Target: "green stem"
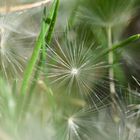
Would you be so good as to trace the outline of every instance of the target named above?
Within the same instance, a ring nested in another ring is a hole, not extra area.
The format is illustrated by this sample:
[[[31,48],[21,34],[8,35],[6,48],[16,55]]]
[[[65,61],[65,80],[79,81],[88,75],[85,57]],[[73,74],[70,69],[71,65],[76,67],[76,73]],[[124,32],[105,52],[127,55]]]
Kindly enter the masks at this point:
[[[27,91],[30,81],[35,65],[38,59],[39,53],[40,55],[40,50],[42,46],[42,42],[44,42],[45,34],[48,30],[48,26],[49,28],[48,24],[47,27],[44,22],[44,20],[42,23],[41,30],[40,34],[37,40],[36,45],[33,51],[31,58],[28,63],[27,66],[27,67],[24,74],[23,81],[21,87],[21,92],[18,103],[19,104],[17,109],[18,113],[18,119],[19,123],[18,121],[19,124],[21,120],[23,118],[25,113],[24,110],[24,105],[26,100],[27,94],[28,96]]]
[[[30,60],[29,61],[28,66],[27,64],[27,69],[25,71],[22,84],[21,89],[21,95],[24,95],[26,93],[31,77],[33,70],[38,58],[40,58],[37,56],[39,56],[41,48],[44,44],[46,35],[52,27],[49,26],[51,26],[51,22],[48,22],[48,19],[52,21],[53,21],[54,15],[57,12],[54,10],[57,10],[59,2],[59,0],[56,0],[53,7],[52,7],[49,17],[46,19],[46,17],[44,17],[45,19],[43,19],[42,25],[41,32],[37,41],[36,46],[34,49],[33,53]]]
[[[111,67],[109,69],[109,78],[110,82],[109,86],[112,99],[114,99],[114,97],[116,93],[115,87],[114,76],[114,71],[113,66],[114,60],[113,56],[114,58],[113,53],[113,51],[110,51],[108,54],[108,62],[110,66],[111,64]],[[112,47],[112,30],[110,26],[107,28],[108,45],[108,46],[109,51]]]
[[[109,70],[109,81],[110,79],[109,84],[110,95],[112,100],[112,116],[115,122],[118,122],[120,118],[119,115],[119,111],[120,109],[117,105],[116,99],[117,95],[115,87],[115,83],[114,78],[115,78],[114,71],[114,66],[113,68],[114,60],[114,53],[113,51],[109,51],[108,56],[108,64],[110,65]],[[107,29],[108,45],[108,50],[112,49],[113,44],[112,37],[112,31],[111,27],[108,27]]]
[[[42,42],[44,41],[44,31],[42,30],[44,30],[42,27],[41,32],[38,39],[36,43],[36,47],[35,47],[32,55],[31,58],[28,63],[27,68],[25,71],[22,84],[21,89],[21,95],[24,96],[27,90],[31,76],[35,65],[39,55],[40,50],[42,46]],[[44,28],[44,25],[43,26]]]
[[[111,49],[107,51],[113,51],[117,49],[118,48],[124,47],[129,44],[134,42],[135,41],[139,40],[140,38],[140,34],[136,34],[136,35],[131,36],[118,44],[113,46],[114,47],[110,48]]]
[[[20,101],[22,105],[19,106],[23,106],[19,109],[20,111],[19,116],[19,120],[24,117],[25,113],[29,108],[33,94],[34,88],[35,90],[36,83],[39,78],[40,74],[40,68],[42,68],[44,66],[46,58],[46,50],[45,45],[50,43],[54,27],[57,15],[59,4],[59,0],[55,0],[51,9],[48,17],[46,17],[46,7],[44,10],[41,32],[37,41],[36,47],[34,49],[33,53],[26,70],[21,89],[21,96],[24,96],[20,99],[22,99],[22,101]],[[30,87],[29,92],[31,94],[25,94],[27,91],[30,79],[33,72],[34,67],[37,61],[37,59],[39,59],[38,64],[39,69],[36,69],[35,73],[34,74],[33,80]],[[48,38],[47,43],[46,40],[47,36]],[[42,50],[41,53],[40,55],[40,50]]]
[[[41,27],[41,31],[38,38],[34,49],[31,57],[27,65],[27,68],[25,70],[21,87],[21,91],[19,92],[22,93],[18,96],[20,96],[18,104],[19,104],[17,109],[18,115],[18,121],[20,122],[21,120],[24,116],[26,112],[25,113],[26,108],[26,104],[30,104],[26,102],[30,102],[30,100],[28,100],[28,93],[27,95],[28,86],[30,85],[30,81],[32,76],[33,71],[38,59],[39,59],[41,47],[45,44],[45,40],[46,36],[48,33],[50,29],[51,23],[52,19],[53,21],[55,11],[58,6],[59,2],[59,0],[55,0],[52,7],[51,8],[51,9],[48,16],[46,18],[46,8],[44,8],[43,18]],[[37,69],[36,74],[38,74],[33,78],[38,79],[39,75],[39,71]],[[33,81],[35,82],[33,85],[35,87],[36,82],[37,81]],[[39,65],[42,65],[42,63],[40,60],[41,64]],[[31,99],[31,94],[30,97]],[[44,54],[42,55],[44,56]],[[44,59],[44,57],[42,58]]]
[[[45,62],[47,53],[46,50],[51,41],[53,32],[55,25],[58,11],[59,5],[59,0],[57,0],[57,3],[55,5],[55,9],[54,7],[52,19],[50,22],[50,27],[48,33],[45,38],[45,42],[43,46],[42,47],[43,51],[41,53],[38,64],[38,67],[41,68],[45,65],[43,65]],[[26,104],[26,108],[28,104],[29,105],[30,100],[31,102],[32,95],[36,85],[36,81],[39,79],[40,71],[39,69],[36,69],[34,76],[34,81],[33,81],[29,90],[29,94],[30,93],[27,99]]]
[[[98,58],[101,58],[99,57],[106,55],[110,52],[112,52],[119,48],[121,48],[125,47],[130,44],[140,39],[140,34],[136,34],[136,35],[131,36],[128,38],[115,45],[111,45],[113,46],[110,48],[109,48],[102,53],[101,52],[101,56],[100,54]]]

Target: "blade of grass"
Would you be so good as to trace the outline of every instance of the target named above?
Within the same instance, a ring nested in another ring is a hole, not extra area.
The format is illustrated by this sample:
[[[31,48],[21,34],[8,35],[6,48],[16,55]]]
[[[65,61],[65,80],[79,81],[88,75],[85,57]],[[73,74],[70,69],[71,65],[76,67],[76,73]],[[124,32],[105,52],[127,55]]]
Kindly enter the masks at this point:
[[[25,70],[22,83],[20,91],[19,99],[18,103],[19,105],[17,107],[18,117],[17,115],[18,119],[18,122],[20,125],[21,117],[22,119],[25,113],[23,107],[24,109],[25,96],[26,98],[28,86],[30,81],[33,70],[36,63],[37,62],[40,51],[42,44],[42,43],[44,40],[44,36],[45,32],[47,32],[49,28],[49,25],[46,26],[46,30],[45,27],[45,22],[43,21],[42,20],[41,31],[37,40],[36,45],[33,51],[31,58],[28,63],[27,66],[27,68]]]
[[[108,54],[109,52],[117,50],[118,48],[122,48],[125,47],[130,44],[140,39],[140,34],[135,34],[137,35],[133,35],[126,39],[122,41],[117,44],[112,46],[111,48],[107,49],[102,52],[101,53],[97,58],[98,59],[99,59]]]
[[[47,56],[46,49],[49,44],[50,44],[54,28],[56,20],[58,10],[59,4],[59,0],[57,0],[55,4],[55,5],[54,9],[53,7],[51,11],[52,15],[52,20],[49,18],[46,19],[46,23],[47,22],[50,24],[48,32],[45,38],[45,39],[44,43],[42,47],[42,51],[39,59],[38,66],[41,68],[46,59],[46,54]],[[39,77],[40,70],[37,69],[35,72],[34,76],[34,80],[31,86],[29,91],[30,95],[32,94],[36,85],[36,81]],[[46,13],[45,10],[44,13]]]
[[[24,75],[22,84],[21,89],[21,95],[24,95],[26,93],[29,83],[34,67],[39,57],[40,51],[41,48],[45,41],[46,34],[47,34],[50,29],[51,22],[50,24],[48,21],[47,23],[48,19],[52,19],[54,15],[54,11],[57,9],[54,7],[52,7],[50,14],[48,17],[48,18],[43,19],[42,23],[41,30],[40,34],[36,43],[36,45],[30,60],[29,61],[26,69]],[[59,2],[57,1],[59,0],[55,1],[56,2]],[[54,3],[56,4],[58,3]],[[43,17],[45,17],[44,15]]]
[[[23,95],[26,93],[29,83],[33,70],[38,58],[39,54],[42,44],[43,40],[44,42],[44,38],[45,32],[47,32],[49,28],[48,23],[46,27],[45,28],[45,24],[44,21],[43,21],[41,29],[41,32],[36,43],[36,45],[33,51],[31,58],[28,63],[27,66],[27,67],[24,73],[23,80],[21,87],[21,91],[20,94]]]
[[[46,51],[45,50],[47,49],[43,49],[42,48],[43,52],[41,52],[42,55],[40,55],[40,54],[41,48],[44,47],[45,42],[46,34],[50,36],[51,36],[54,27],[57,14],[59,2],[59,0],[55,0],[55,1],[52,6],[48,17],[46,17],[46,7],[44,10],[43,18],[42,22],[41,31],[36,44],[35,48],[27,66],[27,69],[25,71],[22,84],[21,87],[22,106],[20,109],[21,113],[18,114],[21,114],[19,118],[23,116],[24,111],[29,103],[27,102],[29,102],[32,95],[29,94],[28,97],[26,93],[28,89],[28,86],[30,82],[31,76],[33,72],[33,70],[38,59],[39,57],[38,67],[41,67],[43,59],[44,59]],[[35,71],[34,80],[29,91],[32,92],[36,84],[36,80],[35,79],[38,79],[39,75],[39,69],[37,69],[36,73]],[[49,33],[50,31],[51,33]],[[51,39],[50,37],[49,39]]]
[[[54,28],[57,16],[59,4],[59,0],[57,0],[55,4],[55,8],[52,8],[52,12],[51,10],[52,16],[52,20],[49,19],[49,18],[45,21],[49,23],[50,23],[49,29],[47,35],[46,34],[44,45],[42,47],[42,51],[39,59],[38,66],[40,68],[41,68],[45,65],[43,65],[45,62],[47,53],[46,50],[47,46],[50,44]],[[34,79],[34,80],[31,85],[29,91],[29,95],[26,100],[25,102],[26,104],[26,108],[28,104],[29,105],[30,100],[31,102],[32,95],[35,89],[36,83],[36,82],[39,78],[40,73],[40,69],[36,69],[36,70],[33,77]],[[46,13],[45,10],[44,13]]]
[[[109,49],[106,53],[110,52],[108,51],[113,51],[119,48],[125,47],[126,46],[140,39],[140,34],[135,34],[137,35],[130,36],[130,37],[115,45],[113,45],[113,47]]]
[[[59,0],[57,0],[56,3],[55,8],[53,14],[52,21],[51,19],[50,27],[48,33],[46,37],[46,41],[45,39],[46,44],[48,44],[49,45],[51,41],[52,36],[54,29],[56,21],[58,11],[59,5]]]

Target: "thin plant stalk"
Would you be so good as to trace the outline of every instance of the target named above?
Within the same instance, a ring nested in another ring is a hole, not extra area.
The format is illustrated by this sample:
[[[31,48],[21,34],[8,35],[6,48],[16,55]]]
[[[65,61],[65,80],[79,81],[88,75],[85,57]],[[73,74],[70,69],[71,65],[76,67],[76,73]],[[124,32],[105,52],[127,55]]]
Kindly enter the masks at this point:
[[[41,32],[38,39],[36,43],[36,46],[31,57],[31,58],[28,63],[27,68],[25,71],[22,84],[21,89],[21,95],[25,96],[24,95],[26,94],[29,83],[33,70],[38,58],[39,54],[42,44],[43,40],[44,42],[44,26],[43,24],[42,27]],[[45,28],[45,31],[48,31],[48,27],[46,30]],[[44,24],[44,22],[42,23]]]
[[[115,83],[114,79],[115,81],[114,68],[113,66],[114,62],[114,53],[113,51],[109,51],[109,52],[108,55],[108,62],[111,67],[109,67],[109,81],[110,79],[109,84],[110,95],[112,100],[112,109],[111,107],[112,111],[112,115],[113,119],[116,123],[120,120],[120,114],[121,110],[119,106],[118,107],[116,99],[117,95],[115,87]],[[110,25],[107,29],[108,46],[108,48],[109,50],[111,49],[113,45],[112,36],[112,29]]]
[[[45,18],[43,14],[43,19],[42,23],[41,30],[40,34],[36,43],[36,46],[35,47],[32,55],[31,58],[28,63],[27,68],[25,71],[22,84],[21,89],[21,95],[24,95],[27,91],[27,90],[31,76],[36,63],[39,57],[40,52],[41,48],[44,44],[46,35],[50,29],[51,22],[47,22],[48,19],[51,19],[52,20],[54,13],[55,9],[56,11],[55,7],[52,7],[50,14],[46,19],[46,15],[45,14]],[[60,0],[56,0],[57,3]]]
[[[39,58],[39,67],[42,67],[44,59],[44,57],[41,57],[43,53],[44,56],[44,54],[46,51],[46,49],[43,49],[45,52],[43,52],[42,51],[40,55],[40,52],[42,47],[45,47],[46,39],[46,37],[47,35],[52,36],[53,30],[55,23],[56,18],[59,5],[59,0],[56,0],[53,4],[52,8],[51,9],[48,17],[46,17],[46,8],[44,9],[41,32],[37,41],[37,43],[30,60],[29,61],[29,62],[27,66],[27,70],[26,68],[25,73],[24,75],[22,84],[21,89],[22,104],[20,110],[21,113],[18,114],[20,114],[19,119],[23,118],[25,113],[23,112],[27,112],[28,108],[28,104],[29,105],[31,101],[32,93],[28,94],[30,95],[27,94],[28,90],[28,86],[36,63]],[[29,92],[33,92],[34,89],[38,78],[39,78],[40,73],[40,69],[37,69],[35,72],[33,84],[32,82]],[[51,33],[48,32],[52,31],[51,32]],[[52,37],[48,38],[51,39],[51,38]],[[46,53],[45,57],[47,55]]]
[[[121,48],[125,47],[130,44],[134,42],[139,40],[140,38],[140,34],[135,34],[137,35],[133,35],[126,39],[116,44],[113,44],[111,48],[108,47],[107,49],[102,52],[101,53],[97,58],[101,58],[101,57],[106,55],[110,52],[113,52],[118,49]]]
[[[114,71],[113,66],[114,60],[113,51],[110,51],[108,54],[108,62],[110,66],[111,64],[111,67],[109,69],[109,77],[110,83],[109,87],[110,89],[110,93],[113,100],[116,93],[115,87],[114,76]],[[112,29],[110,25],[107,29],[107,33],[108,43],[108,48],[111,49],[113,44],[112,43]]]
[[[49,44],[50,44],[54,28],[55,24],[58,11],[59,4],[59,0],[57,0],[57,2],[55,6],[53,14],[51,24],[50,22],[50,27],[48,33],[45,38],[45,41],[42,47],[42,51],[40,55],[40,57],[38,63],[38,67],[41,68],[44,66],[44,63],[46,59],[47,53],[47,51],[46,51]],[[28,97],[27,96],[26,106],[28,109],[27,104],[29,107],[29,103],[31,100],[34,89],[35,91],[36,82],[39,78],[40,74],[40,69],[36,69],[35,74],[34,72],[34,77],[33,77],[34,79],[30,87],[29,92],[30,93]]]
[[[42,67],[45,60],[46,60],[47,52],[48,51],[46,51],[49,44],[50,44],[54,28],[56,20],[58,10],[59,4],[59,0],[57,0],[57,3],[56,3],[52,18],[52,21],[51,21],[49,30],[47,36],[46,34],[44,45],[43,44],[42,49],[43,51],[41,53],[39,63],[38,61],[38,66],[41,68]],[[36,82],[33,82],[33,83],[30,88],[30,92],[29,92],[31,95],[34,90],[36,83]],[[34,77],[35,81],[39,78],[39,74],[40,74],[39,70],[36,70],[35,75],[34,73]]]

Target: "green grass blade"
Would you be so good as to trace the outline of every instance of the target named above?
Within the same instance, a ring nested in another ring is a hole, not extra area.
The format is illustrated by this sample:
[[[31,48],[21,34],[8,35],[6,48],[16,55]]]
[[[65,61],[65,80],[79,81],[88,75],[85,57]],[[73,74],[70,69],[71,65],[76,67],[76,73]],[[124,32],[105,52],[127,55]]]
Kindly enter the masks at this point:
[[[40,55],[40,57],[38,63],[38,67],[41,68],[43,67],[45,62],[47,53],[46,52],[46,46],[48,46],[50,43],[52,36],[56,20],[58,10],[59,4],[59,0],[57,0],[55,4],[54,2],[54,9],[53,7],[50,13],[52,13],[52,21],[49,16],[45,21],[46,23],[50,24],[48,33],[47,34],[45,38],[44,44],[42,45],[42,49],[41,49],[42,51]],[[25,104],[26,108],[25,106],[26,109],[27,105],[29,105],[29,101],[30,102],[33,95],[34,89],[35,91],[36,81],[38,80],[40,73],[40,69],[36,69],[35,73],[34,74],[34,80],[31,85],[29,90],[29,94],[26,99],[25,103],[26,105]],[[46,10],[44,10],[44,15],[46,14]],[[45,45],[46,43],[47,45]]]
[[[109,52],[114,51],[119,48],[121,48],[125,47],[130,44],[140,39],[140,34],[136,34],[136,35],[131,36],[128,38],[115,45],[114,44],[111,48],[106,50],[101,53],[98,57],[99,58],[108,54]]]
[[[55,6],[55,8],[53,12],[53,16],[51,21],[50,26],[48,33],[46,37],[46,44],[48,44],[49,45],[51,40],[54,28],[56,21],[58,11],[59,5],[59,0],[57,0]]]
[[[48,46],[50,43],[52,36],[55,24],[58,11],[59,4],[59,0],[57,0],[55,6],[54,10],[50,12],[54,14],[52,14],[52,18],[51,22],[49,18],[48,17],[47,22],[51,24],[50,25],[48,33],[46,36],[46,38],[43,46],[42,47],[42,51],[40,57],[40,61],[39,59],[38,66],[41,67],[42,67],[43,64],[46,59],[46,54],[47,56],[46,51],[46,46]],[[39,76],[40,71],[38,70],[36,70],[34,76],[34,78],[35,80],[31,86],[29,93],[30,93],[31,95],[34,90],[36,83],[35,81],[40,77]],[[45,10],[44,13],[46,13]],[[47,45],[45,45],[46,43]]]
[[[50,28],[50,23],[46,22],[49,20],[47,19],[52,19],[54,15],[53,15],[55,10],[57,9],[53,6],[50,12],[50,15],[46,18],[43,19],[42,23],[41,30],[40,34],[36,43],[36,45],[30,60],[29,61],[26,69],[24,75],[22,84],[21,89],[21,95],[24,95],[26,93],[31,77],[34,67],[39,57],[40,50],[42,46],[44,43],[46,35],[46,32],[47,34]],[[54,3],[57,4],[56,2],[58,2],[58,0]]]
[[[131,36],[118,44],[113,46],[110,50],[107,51],[113,51],[119,48],[121,48],[127,46],[127,45],[136,41],[140,39],[140,34],[136,34],[136,35]]]

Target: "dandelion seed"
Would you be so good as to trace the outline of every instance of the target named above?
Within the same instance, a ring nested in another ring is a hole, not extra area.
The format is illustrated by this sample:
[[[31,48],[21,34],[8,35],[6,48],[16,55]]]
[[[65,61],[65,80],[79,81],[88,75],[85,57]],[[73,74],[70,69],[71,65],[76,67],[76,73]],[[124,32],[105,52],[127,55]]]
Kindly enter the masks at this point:
[[[74,122],[73,118],[71,116],[68,120],[68,124],[70,128],[74,131],[74,133],[78,136],[77,130],[75,130],[79,128]]]
[[[21,11],[13,13],[0,13],[0,58],[1,56],[0,63],[0,72],[7,80],[11,78],[16,78],[21,76],[25,65],[32,52],[36,36],[38,35],[39,27],[34,21],[33,19],[33,15],[35,12],[39,14],[40,9],[36,9],[38,10],[22,11],[21,13]],[[26,19],[26,23],[25,21]]]
[[[78,127],[74,122],[74,118],[72,117],[71,116],[68,120],[68,125],[73,129],[74,129],[75,132],[75,129],[78,129]]]
[[[139,116],[140,110],[140,94],[137,90],[133,90],[129,87],[128,89],[123,90],[123,91],[118,98],[118,104],[121,108],[121,112],[124,113],[126,118],[132,118],[138,116]],[[137,84],[139,84],[138,80],[134,77],[132,76]]]
[[[112,121],[112,117],[109,115],[108,108],[103,108],[99,111],[92,109],[84,109],[78,112],[77,112],[70,117],[68,119],[68,123],[67,140],[84,140],[82,139],[91,140],[102,140],[100,139],[109,140],[136,140],[140,138],[138,132],[139,130],[139,126],[137,125],[138,121],[138,117],[134,117],[128,118],[124,115],[119,123],[117,123],[117,124]]]
[[[65,139],[70,140],[85,140],[83,139],[89,140],[94,139],[95,135],[100,135],[99,128],[103,127],[106,123],[105,121],[104,123],[102,119],[99,123],[98,118],[99,120],[97,113],[98,115],[98,111],[94,108],[85,108],[73,114],[72,116],[68,117],[68,127],[66,131],[66,136],[67,138]],[[107,134],[106,135],[103,131],[102,134],[105,138]],[[104,112],[104,109],[103,108],[99,111]]]
[[[72,94],[77,95],[81,95],[81,97],[88,97],[89,95],[90,99],[89,100],[93,102],[95,104],[96,100],[102,102],[101,99],[105,93],[95,86],[100,85],[100,82],[108,83],[105,75],[104,74],[106,68],[109,66],[105,64],[101,58],[101,62],[100,63],[98,59],[97,61],[96,51],[99,49],[96,49],[92,50],[93,44],[87,48],[85,42],[80,42],[80,43],[75,41],[71,44],[72,43],[65,43],[61,46],[57,41],[57,47],[53,48],[49,47],[48,52],[47,66],[48,70],[48,74],[47,74],[50,81],[51,85],[57,85],[54,87],[61,89],[65,88],[67,93],[71,95]],[[92,93],[95,98],[93,101]],[[101,85],[107,88],[104,84]]]
[[[13,73],[14,71],[14,75],[15,73],[16,75],[18,70],[23,71],[22,70],[22,65],[20,63],[22,57],[19,56],[15,54],[14,50],[11,49],[11,44],[13,43],[12,40],[11,41],[8,37],[9,33],[8,29],[7,29],[2,26],[0,30],[0,58],[1,56],[0,63],[0,67],[7,79],[8,79],[8,75],[7,72],[10,71]],[[9,70],[9,66],[11,67]],[[18,69],[17,71],[16,66]]]
[[[15,30],[10,28],[13,28],[6,22],[7,20],[5,16],[1,16],[3,17],[0,17],[0,58],[1,56],[0,63],[0,73],[5,76],[7,80],[14,76],[14,77],[19,75],[17,74],[23,71],[23,66],[25,62],[24,56],[23,58],[22,55],[14,48],[18,45],[19,46],[21,42],[20,43],[18,39],[18,41],[14,39],[11,35],[11,33],[17,34],[13,31]]]
[[[73,118],[71,116],[68,120],[68,125],[70,130],[71,128],[71,132],[72,130],[78,138],[79,136],[79,135],[77,131],[78,127],[74,122]]]

